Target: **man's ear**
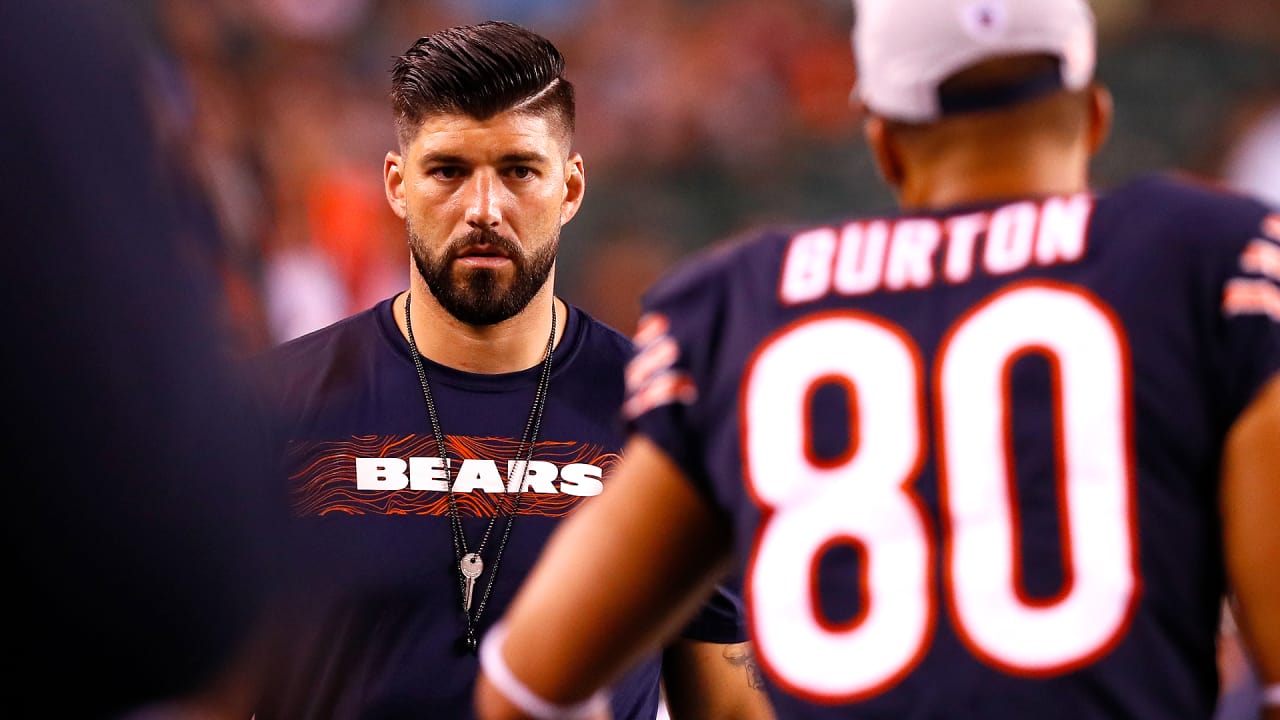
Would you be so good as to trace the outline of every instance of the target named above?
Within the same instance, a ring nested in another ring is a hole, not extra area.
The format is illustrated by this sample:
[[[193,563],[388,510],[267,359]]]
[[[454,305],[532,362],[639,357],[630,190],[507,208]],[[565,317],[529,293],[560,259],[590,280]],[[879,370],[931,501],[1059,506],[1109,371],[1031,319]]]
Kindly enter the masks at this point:
[[[386,155],[384,161],[384,188],[388,204],[396,215],[402,219],[407,218],[407,208],[405,194],[405,175],[402,155],[394,151],[389,151]]]
[[[566,161],[565,172],[565,194],[560,213],[561,225],[568,223],[576,214],[581,205],[586,185],[584,164],[580,154],[574,151]]]
[[[889,123],[879,116],[869,114],[864,121],[864,134],[879,172],[885,183],[896,191],[901,188],[904,178],[904,172],[901,154]]]
[[[1089,151],[1091,155],[1096,154],[1102,147],[1109,136],[1113,124],[1114,114],[1114,103],[1112,95],[1107,87],[1096,83],[1090,87],[1089,96],[1089,128],[1088,133]]]

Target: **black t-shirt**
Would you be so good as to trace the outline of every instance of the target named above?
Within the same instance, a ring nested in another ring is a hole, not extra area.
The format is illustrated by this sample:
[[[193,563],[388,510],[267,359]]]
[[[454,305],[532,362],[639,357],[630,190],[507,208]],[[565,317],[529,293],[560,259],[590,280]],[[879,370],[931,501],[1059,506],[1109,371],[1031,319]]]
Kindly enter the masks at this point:
[[[292,621],[279,655],[272,658],[267,701],[257,709],[258,720],[370,718],[469,718],[478,659],[459,645],[465,631],[455,547],[451,532],[449,498],[419,378],[388,299],[366,311],[281,346],[259,360],[285,447],[285,467],[307,566],[298,570],[303,591],[281,614]],[[485,570],[475,586],[473,604],[488,596],[478,624],[480,634],[502,615],[559,520],[607,489],[626,435],[618,412],[623,396],[623,369],[632,352],[628,339],[571,305],[562,338],[554,352],[546,405],[520,504],[491,590],[488,585],[509,515],[497,519],[483,553]],[[481,542],[498,503],[507,503],[519,474],[511,471],[537,388],[541,366],[504,374],[478,376],[422,359],[451,463],[454,497],[470,551]],[[652,720],[659,703],[659,659],[654,656],[612,688],[615,719]],[[711,642],[740,642],[745,639],[736,596],[721,590],[683,634],[687,638]],[[573,615],[573,598],[566,598],[563,613]]]

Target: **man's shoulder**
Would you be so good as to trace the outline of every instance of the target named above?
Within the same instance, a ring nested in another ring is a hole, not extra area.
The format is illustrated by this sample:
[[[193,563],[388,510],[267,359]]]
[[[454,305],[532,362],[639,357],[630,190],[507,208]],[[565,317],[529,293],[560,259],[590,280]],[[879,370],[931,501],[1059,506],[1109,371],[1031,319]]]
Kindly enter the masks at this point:
[[[790,238],[815,226],[803,224],[772,224],[753,228],[728,237],[693,253],[668,270],[645,294],[646,305],[651,306],[669,303],[684,303],[725,296],[730,287],[747,287],[763,281],[768,289],[775,282],[785,246]]]
[[[301,392],[329,385],[343,378],[350,379],[375,362],[375,356],[385,353],[384,324],[391,322],[388,300],[319,329],[280,343],[249,359],[248,370],[260,393],[281,403]],[[379,317],[379,313],[386,313],[385,319]]]
[[[630,355],[632,347],[630,338],[621,330],[597,318],[581,307],[566,303],[570,315],[570,321],[580,323],[581,343],[589,348],[589,354],[596,356],[603,355],[607,357],[624,357]]]
[[[265,362],[282,367],[299,368],[315,364],[346,348],[358,348],[380,334],[379,312],[386,311],[390,300],[384,300],[373,307],[343,318],[328,325],[291,339],[286,340],[261,353],[261,359]]]
[[[1261,200],[1237,191],[1214,180],[1183,172],[1172,172],[1142,176],[1098,195],[1101,208],[1123,217],[1142,217],[1145,224],[1164,232],[1181,235],[1223,231],[1242,226],[1249,232],[1255,232],[1260,219],[1272,212]]]

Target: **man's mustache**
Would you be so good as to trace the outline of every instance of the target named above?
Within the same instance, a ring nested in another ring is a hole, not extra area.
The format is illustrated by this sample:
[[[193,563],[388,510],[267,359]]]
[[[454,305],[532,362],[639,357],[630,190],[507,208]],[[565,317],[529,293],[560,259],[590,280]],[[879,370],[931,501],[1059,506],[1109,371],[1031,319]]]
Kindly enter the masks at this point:
[[[489,228],[477,228],[451,242],[448,252],[449,256],[454,258],[475,253],[476,248],[485,248],[485,254],[494,255],[499,255],[514,259],[523,257],[522,248],[514,241]]]

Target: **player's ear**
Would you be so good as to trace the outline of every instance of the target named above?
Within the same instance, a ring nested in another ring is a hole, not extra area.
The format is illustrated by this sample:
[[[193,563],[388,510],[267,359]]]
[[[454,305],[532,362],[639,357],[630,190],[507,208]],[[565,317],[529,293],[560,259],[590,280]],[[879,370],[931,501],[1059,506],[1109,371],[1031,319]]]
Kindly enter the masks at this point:
[[[561,225],[568,223],[576,214],[581,205],[585,190],[585,171],[582,157],[578,152],[570,153],[565,165],[565,194],[560,213]]]
[[[398,217],[405,219],[407,215],[407,208],[405,194],[405,185],[404,162],[402,156],[394,151],[389,151],[384,158],[384,189],[389,206]]]
[[[1089,89],[1089,127],[1088,134],[1089,150],[1091,155],[1097,153],[1102,147],[1110,133],[1112,126],[1114,114],[1114,107],[1113,98],[1108,88],[1100,84],[1095,83]]]
[[[876,115],[868,115],[864,122],[864,134],[880,175],[889,186],[896,190],[901,188],[903,182],[904,174],[902,158],[891,128],[886,120]]]

